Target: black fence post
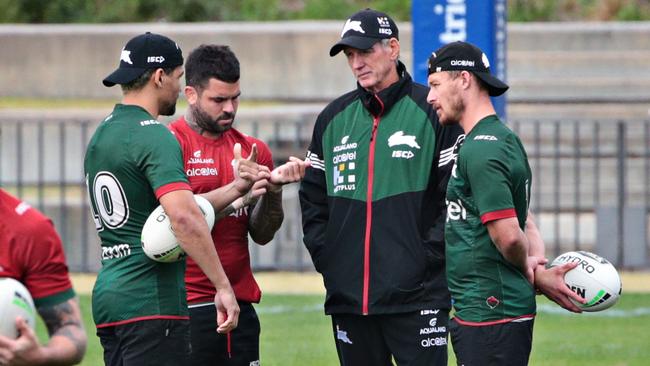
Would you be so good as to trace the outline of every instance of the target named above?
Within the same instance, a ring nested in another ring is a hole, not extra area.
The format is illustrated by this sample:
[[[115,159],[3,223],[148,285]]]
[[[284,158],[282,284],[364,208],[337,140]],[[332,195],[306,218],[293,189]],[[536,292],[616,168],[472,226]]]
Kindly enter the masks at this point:
[[[80,238],[82,257],[81,270],[84,272],[90,272],[89,259],[89,244],[88,242],[89,232],[88,232],[90,203],[87,196],[85,174],[80,185],[81,191],[81,199],[82,205],[81,210],[81,219],[80,232],[81,238]],[[81,139],[82,153],[80,157],[82,160],[81,166],[83,167],[83,161],[85,154],[86,146],[88,142],[88,129],[89,121],[81,122]]]
[[[617,123],[617,212],[618,234],[618,266],[622,266],[625,262],[624,257],[624,212],[626,204],[626,163],[625,158],[627,154],[625,142],[626,134],[626,126],[625,121],[619,121]]]

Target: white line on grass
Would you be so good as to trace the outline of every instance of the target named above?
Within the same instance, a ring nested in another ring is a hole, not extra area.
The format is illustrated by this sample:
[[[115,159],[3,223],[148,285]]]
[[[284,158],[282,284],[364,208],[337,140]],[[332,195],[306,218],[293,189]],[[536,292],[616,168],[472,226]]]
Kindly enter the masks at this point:
[[[323,304],[310,304],[312,305],[294,306],[287,306],[283,305],[267,306],[268,307],[260,306],[256,306],[256,312],[260,314],[273,314],[292,313],[301,312],[299,313],[319,312],[323,312]]]
[[[310,304],[312,305],[296,306],[279,305],[271,306],[257,306],[256,309],[257,313],[262,314],[273,314],[296,313],[323,312],[323,304]],[[615,309],[609,309],[599,312],[583,312],[581,316],[600,317],[637,317],[650,315],[650,307],[642,307],[638,308],[625,310]],[[537,312],[541,313],[557,315],[577,315],[557,306],[546,304],[541,304],[537,306]]]
[[[597,312],[583,312],[582,315],[584,316],[607,317],[632,317],[645,316],[650,315],[650,308],[646,307],[639,308],[625,310],[615,309],[608,309],[603,311]],[[558,315],[576,315],[558,306],[547,304],[542,304],[537,306],[538,313],[542,313]]]
[[[262,314],[306,313],[315,312],[323,312],[323,304],[309,304],[311,305],[295,306],[280,305],[268,306],[256,306],[257,313]],[[599,312],[583,312],[581,316],[600,317],[637,317],[650,315],[650,307],[641,307],[639,308],[623,310],[617,309],[609,309]],[[537,312],[541,313],[557,315],[565,315],[569,316],[578,315],[570,312],[558,306],[547,304],[541,304],[537,306]]]

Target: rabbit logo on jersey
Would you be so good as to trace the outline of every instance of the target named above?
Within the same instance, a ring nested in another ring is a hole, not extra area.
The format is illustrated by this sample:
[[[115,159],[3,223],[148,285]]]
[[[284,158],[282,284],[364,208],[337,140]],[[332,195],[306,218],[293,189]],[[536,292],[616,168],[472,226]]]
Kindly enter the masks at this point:
[[[412,149],[421,149],[420,145],[417,143],[415,135],[407,135],[402,131],[397,131],[391,135],[388,139],[388,147],[400,146],[405,145],[404,150],[394,150],[392,153],[392,157],[394,158],[411,159],[416,155]]]
[[[333,177],[334,193],[342,191],[355,191],[356,176],[355,174],[356,162],[355,164],[357,154],[356,150],[357,146],[356,142],[348,143],[349,137],[348,134],[341,139],[341,144],[334,147],[332,151],[333,153],[332,161],[333,165]]]

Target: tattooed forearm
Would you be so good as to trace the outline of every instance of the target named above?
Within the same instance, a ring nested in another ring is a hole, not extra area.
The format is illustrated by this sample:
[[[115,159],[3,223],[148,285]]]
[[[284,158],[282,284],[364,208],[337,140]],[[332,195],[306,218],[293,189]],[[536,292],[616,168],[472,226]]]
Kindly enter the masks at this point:
[[[215,220],[219,220],[223,218],[228,216],[237,210],[234,205],[234,203],[229,205],[228,206],[216,214],[215,219]]]
[[[232,214],[241,209],[246,207],[255,205],[259,198],[260,197],[253,197],[251,190],[243,196],[238,198],[229,205],[217,213],[214,219],[219,220]]]
[[[72,305],[69,300],[69,301],[52,306],[45,306],[37,308],[39,313],[43,319],[49,334],[51,336],[59,330],[59,329],[68,325],[81,326],[80,320],[75,315]]]
[[[275,233],[280,227],[284,217],[282,205],[282,190],[275,192],[268,191],[259,201],[255,206],[249,220],[249,229],[252,239],[259,244],[265,244],[272,240]]]
[[[59,329],[54,335],[64,337],[66,338],[74,345],[75,349],[76,358],[80,361],[84,354],[86,349],[86,336],[82,328],[76,326],[68,325],[70,326],[65,326]]]
[[[83,356],[86,346],[86,336],[82,321],[78,304],[76,299],[71,299],[67,301],[53,306],[42,306],[37,309],[47,328],[50,338],[57,337],[63,337],[69,340],[74,346],[78,355]]]

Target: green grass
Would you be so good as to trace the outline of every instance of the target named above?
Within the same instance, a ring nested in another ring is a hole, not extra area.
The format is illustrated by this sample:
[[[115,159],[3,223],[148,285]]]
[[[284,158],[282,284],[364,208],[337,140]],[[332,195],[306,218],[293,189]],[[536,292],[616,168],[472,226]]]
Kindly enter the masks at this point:
[[[530,365],[567,366],[626,366],[647,365],[650,358],[650,348],[648,344],[648,330],[650,326],[650,294],[625,294],[614,308],[601,313],[574,315],[562,310],[542,297],[537,297],[540,310],[535,323],[533,350]],[[323,297],[316,295],[275,295],[267,294],[257,307],[262,324],[261,361],[266,366],[286,366],[297,365],[326,366],[338,364],[329,318],[323,314],[322,305]],[[82,365],[103,365],[101,349],[90,314],[90,296],[81,295],[81,305],[89,338],[88,351]],[[40,322],[36,328],[41,339],[46,339],[44,326]],[[449,365],[456,364],[451,349]]]

